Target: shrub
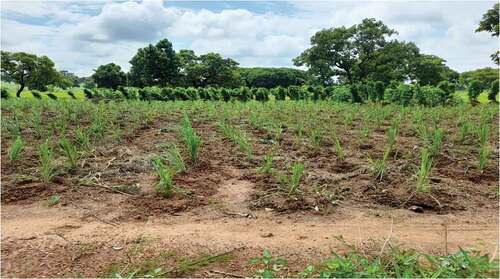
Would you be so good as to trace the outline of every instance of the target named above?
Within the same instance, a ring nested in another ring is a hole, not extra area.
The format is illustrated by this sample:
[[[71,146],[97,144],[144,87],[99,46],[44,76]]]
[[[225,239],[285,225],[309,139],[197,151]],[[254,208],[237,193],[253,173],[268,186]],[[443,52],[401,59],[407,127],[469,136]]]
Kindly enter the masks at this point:
[[[419,88],[419,90],[417,94],[415,94],[415,99],[417,103],[421,105],[433,107],[434,106],[443,105],[447,102],[449,98],[448,93],[439,88],[431,86],[424,86]]]
[[[497,78],[497,80],[493,81],[490,86],[490,90],[488,94],[488,99],[493,102],[497,102],[496,97],[499,91],[499,82],[500,82]]]
[[[67,91],[67,93],[72,99],[76,99],[76,98],[75,94],[71,91]]]
[[[381,81],[376,81],[374,85],[374,94],[376,98],[376,100],[380,101],[383,100],[384,96],[385,86],[383,82]]]
[[[92,91],[86,88],[84,90],[85,97],[88,99],[91,99],[95,96],[92,95],[94,95]]]
[[[478,81],[476,80],[474,80],[470,82],[468,88],[468,94],[470,102],[474,104],[475,103],[477,102],[477,98],[481,92],[483,88],[482,89],[482,84]]]
[[[256,93],[255,98],[257,101],[261,101],[264,102],[269,100],[269,93],[268,89],[264,88],[259,88]]]
[[[276,98],[276,100],[285,100],[286,98],[287,93],[285,88],[284,88],[280,86],[278,87],[277,87],[275,96]]]
[[[299,100],[300,98],[300,88],[297,86],[290,86],[288,89],[288,95],[291,100]]]
[[[385,94],[384,98],[390,102],[401,105],[406,106],[410,105],[412,103],[414,92],[414,88],[412,85],[404,84],[400,84],[395,88],[390,87],[385,90]]]
[[[350,86],[351,99],[352,103],[361,103],[362,101],[360,90],[361,91],[364,89],[358,84],[354,84]]]
[[[33,90],[31,92],[34,98],[39,99],[43,98],[42,97],[42,96],[39,91]]]
[[[57,100],[57,96],[56,95],[52,93],[48,93],[47,95],[50,99],[55,100]]]
[[[1,98],[4,99],[8,99],[9,97],[8,91],[6,89],[2,88],[3,89],[0,89],[1,94]]]
[[[349,102],[351,99],[351,95],[350,88],[347,86],[333,86],[332,89],[331,97],[333,101],[342,102]]]

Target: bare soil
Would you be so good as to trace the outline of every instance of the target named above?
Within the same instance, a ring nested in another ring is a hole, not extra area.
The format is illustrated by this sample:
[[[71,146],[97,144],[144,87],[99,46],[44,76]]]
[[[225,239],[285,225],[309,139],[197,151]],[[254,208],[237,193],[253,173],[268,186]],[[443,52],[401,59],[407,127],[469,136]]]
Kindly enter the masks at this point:
[[[308,144],[296,144],[290,132],[285,132],[275,153],[275,170],[287,170],[292,160],[301,159],[306,161],[307,171],[299,195],[285,195],[275,175],[256,172],[271,147],[260,139],[270,136],[263,131],[252,130],[254,156],[250,159],[239,153],[237,147],[219,134],[212,122],[197,121],[194,126],[204,140],[199,162],[174,178],[175,185],[186,191],[167,199],[156,195],[154,186],[158,179],[150,162],[152,157],[162,152],[161,143],[178,142],[172,120],[161,119],[134,132],[122,142],[98,147],[93,156],[83,158],[74,172],[58,175],[54,181],[46,184],[37,179],[37,159],[35,149],[28,148],[24,155],[27,159],[15,164],[7,162],[6,145],[2,141],[2,264],[1,269],[2,277],[44,277],[109,276],[116,272],[126,275],[138,265],[150,265],[168,270],[168,276],[223,277],[228,275],[252,276],[252,268],[247,261],[267,248],[274,254],[288,258],[290,274],[299,271],[312,261],[327,257],[331,251],[343,252],[346,242],[367,251],[388,239],[391,245],[439,254],[455,251],[460,247],[473,247],[492,253],[498,249],[498,169],[490,167],[482,174],[470,167],[471,162],[457,154],[444,154],[437,160],[430,193],[417,193],[411,180],[413,171],[408,163],[414,161],[411,156],[418,144],[410,135],[398,138],[399,149],[394,152],[389,175],[381,181],[375,179],[366,166],[366,156],[354,150],[362,150],[375,157],[384,152],[378,143],[384,131],[375,131],[371,139],[363,143],[351,142],[348,134],[341,137],[348,147],[345,161],[338,160],[332,145],[327,142],[321,152],[313,152]],[[187,259],[196,259],[203,255],[215,255],[226,252],[229,258],[186,270],[178,267]],[[48,198],[54,195],[60,196],[60,204],[48,207]],[[423,213],[408,211],[411,206],[422,207]],[[493,155],[498,165],[498,150]]]

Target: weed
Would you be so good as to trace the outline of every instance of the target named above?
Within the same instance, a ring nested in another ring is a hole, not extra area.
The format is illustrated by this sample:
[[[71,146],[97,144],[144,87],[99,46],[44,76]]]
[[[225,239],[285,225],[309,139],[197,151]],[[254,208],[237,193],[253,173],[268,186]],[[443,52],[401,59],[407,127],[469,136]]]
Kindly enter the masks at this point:
[[[67,157],[69,162],[72,169],[75,169],[77,165],[77,157],[78,155],[75,147],[72,142],[65,138],[64,138],[60,140],[59,144],[62,150],[63,150]]]
[[[49,207],[55,206],[56,205],[60,203],[61,197],[58,195],[53,195],[51,196],[50,196],[47,203]]]
[[[42,179],[43,182],[47,183],[51,181],[55,175],[55,168],[53,164],[52,151],[53,150],[49,147],[48,140],[47,140],[42,144],[41,144],[39,148],[40,166],[40,172]]]
[[[283,267],[287,265],[287,261],[281,258],[276,258],[272,256],[270,252],[266,249],[263,253],[262,257],[257,257],[250,259],[250,263],[258,268],[255,277],[258,278],[276,278],[278,274]]]
[[[200,138],[192,127],[188,116],[185,112],[184,116],[181,129],[181,134],[183,138],[190,155],[192,163],[196,163],[198,159],[198,155],[200,148],[202,142]]]
[[[432,159],[431,154],[428,150],[424,148],[421,153],[421,161],[420,166],[417,173],[417,191],[420,192],[425,192],[429,191],[429,178],[432,166]]]
[[[17,137],[13,143],[12,144],[8,151],[8,154],[10,161],[14,162],[18,160],[23,149],[25,144],[21,137],[19,136],[17,136]]]

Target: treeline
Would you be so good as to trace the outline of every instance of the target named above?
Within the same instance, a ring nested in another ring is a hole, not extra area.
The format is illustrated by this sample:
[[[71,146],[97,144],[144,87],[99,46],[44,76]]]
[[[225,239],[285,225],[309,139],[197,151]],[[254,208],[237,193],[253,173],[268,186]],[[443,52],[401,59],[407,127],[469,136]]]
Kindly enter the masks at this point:
[[[339,102],[347,102],[358,103],[371,102],[392,103],[405,106],[412,105],[434,106],[455,104],[456,100],[453,96],[455,89],[451,83],[444,81],[437,86],[421,86],[394,82],[385,88],[384,82],[377,82],[361,83],[350,85],[315,86],[311,85],[268,88],[250,88],[246,87],[234,88],[228,88],[202,87],[198,88],[190,87],[147,87],[141,88],[120,86],[117,90],[100,88],[83,90],[89,100],[124,100],[122,99],[149,101],[187,101],[192,100],[223,101],[227,102],[234,101],[246,102],[252,100],[266,102],[272,98],[277,101],[290,100],[307,100],[312,101],[329,100]]]

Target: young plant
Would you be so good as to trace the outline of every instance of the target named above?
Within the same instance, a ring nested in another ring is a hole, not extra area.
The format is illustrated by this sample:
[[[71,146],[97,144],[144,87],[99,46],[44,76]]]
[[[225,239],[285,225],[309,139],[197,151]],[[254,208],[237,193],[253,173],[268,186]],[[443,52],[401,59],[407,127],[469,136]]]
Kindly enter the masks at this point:
[[[184,116],[181,129],[181,134],[183,138],[191,158],[192,163],[196,163],[198,160],[198,154],[200,149],[201,143],[202,142],[200,138],[192,127],[189,119],[187,114],[185,112]]]
[[[484,123],[479,127],[478,132],[479,142],[478,167],[482,174],[487,165],[488,159],[490,155],[490,149],[488,145],[489,131],[489,126]]]
[[[18,160],[22,151],[24,147],[24,142],[20,136],[17,136],[16,140],[13,142],[8,152],[9,159],[13,162]]]
[[[244,131],[238,130],[232,126],[227,122],[223,120],[223,121],[219,122],[219,127],[223,134],[233,142],[237,144],[242,152],[246,153],[248,158],[252,158],[253,150],[253,148],[247,135]]]
[[[40,174],[43,182],[47,183],[51,181],[55,175],[55,167],[53,163],[52,153],[52,149],[49,147],[48,140],[47,140],[42,144],[41,144],[39,148],[40,166]]]
[[[311,133],[310,138],[314,150],[317,151],[320,149],[322,141],[322,134],[320,130],[314,129]]]
[[[173,168],[173,169],[176,173],[181,173],[186,172],[187,169],[179,149],[175,144],[174,146],[167,151],[166,158]]]
[[[382,181],[383,178],[386,173],[388,168],[387,159],[388,155],[386,155],[387,153],[386,151],[383,158],[374,160],[370,158],[368,159],[371,166],[371,169],[372,171],[375,175],[376,179],[379,179],[379,181]]]
[[[427,149],[423,148],[421,154],[421,163],[417,173],[417,191],[420,192],[425,192],[429,191],[429,183],[430,179],[429,179],[432,166],[432,158],[430,153]]]
[[[89,134],[79,128],[77,128],[76,131],[76,139],[78,143],[83,149],[87,151],[91,150],[91,144]]]
[[[344,151],[342,145],[338,136],[336,132],[337,131],[333,131],[332,137],[333,137],[334,146],[337,154],[340,160],[343,161],[344,159]]]
[[[173,173],[170,169],[165,166],[160,158],[157,158],[153,159],[153,164],[155,168],[160,179],[160,181],[156,184],[155,188],[156,192],[163,196],[167,198],[171,196],[174,192],[175,188],[174,189],[173,178]]]
[[[441,152],[443,137],[443,133],[441,129],[440,128],[436,128],[434,131],[432,139],[432,143],[430,147],[430,152],[433,157],[439,154],[440,150]]]
[[[77,151],[75,147],[72,142],[65,138],[64,138],[60,140],[59,144],[62,150],[63,150],[67,157],[69,162],[72,169],[75,169],[77,165],[77,155],[78,157]]]
[[[263,253],[263,257],[257,257],[250,259],[250,263],[257,266],[256,278],[276,278],[278,273],[287,263],[286,259],[272,257],[271,253],[266,249]]]
[[[288,195],[291,195],[296,193],[298,189],[302,175],[304,171],[304,165],[301,163],[295,162],[292,167],[292,172],[291,176],[288,176],[284,175],[280,177],[280,180],[287,186],[288,190]]]
[[[264,161],[263,165],[259,168],[259,172],[262,173],[270,173],[272,172],[273,156],[272,154],[267,154],[264,159]]]

